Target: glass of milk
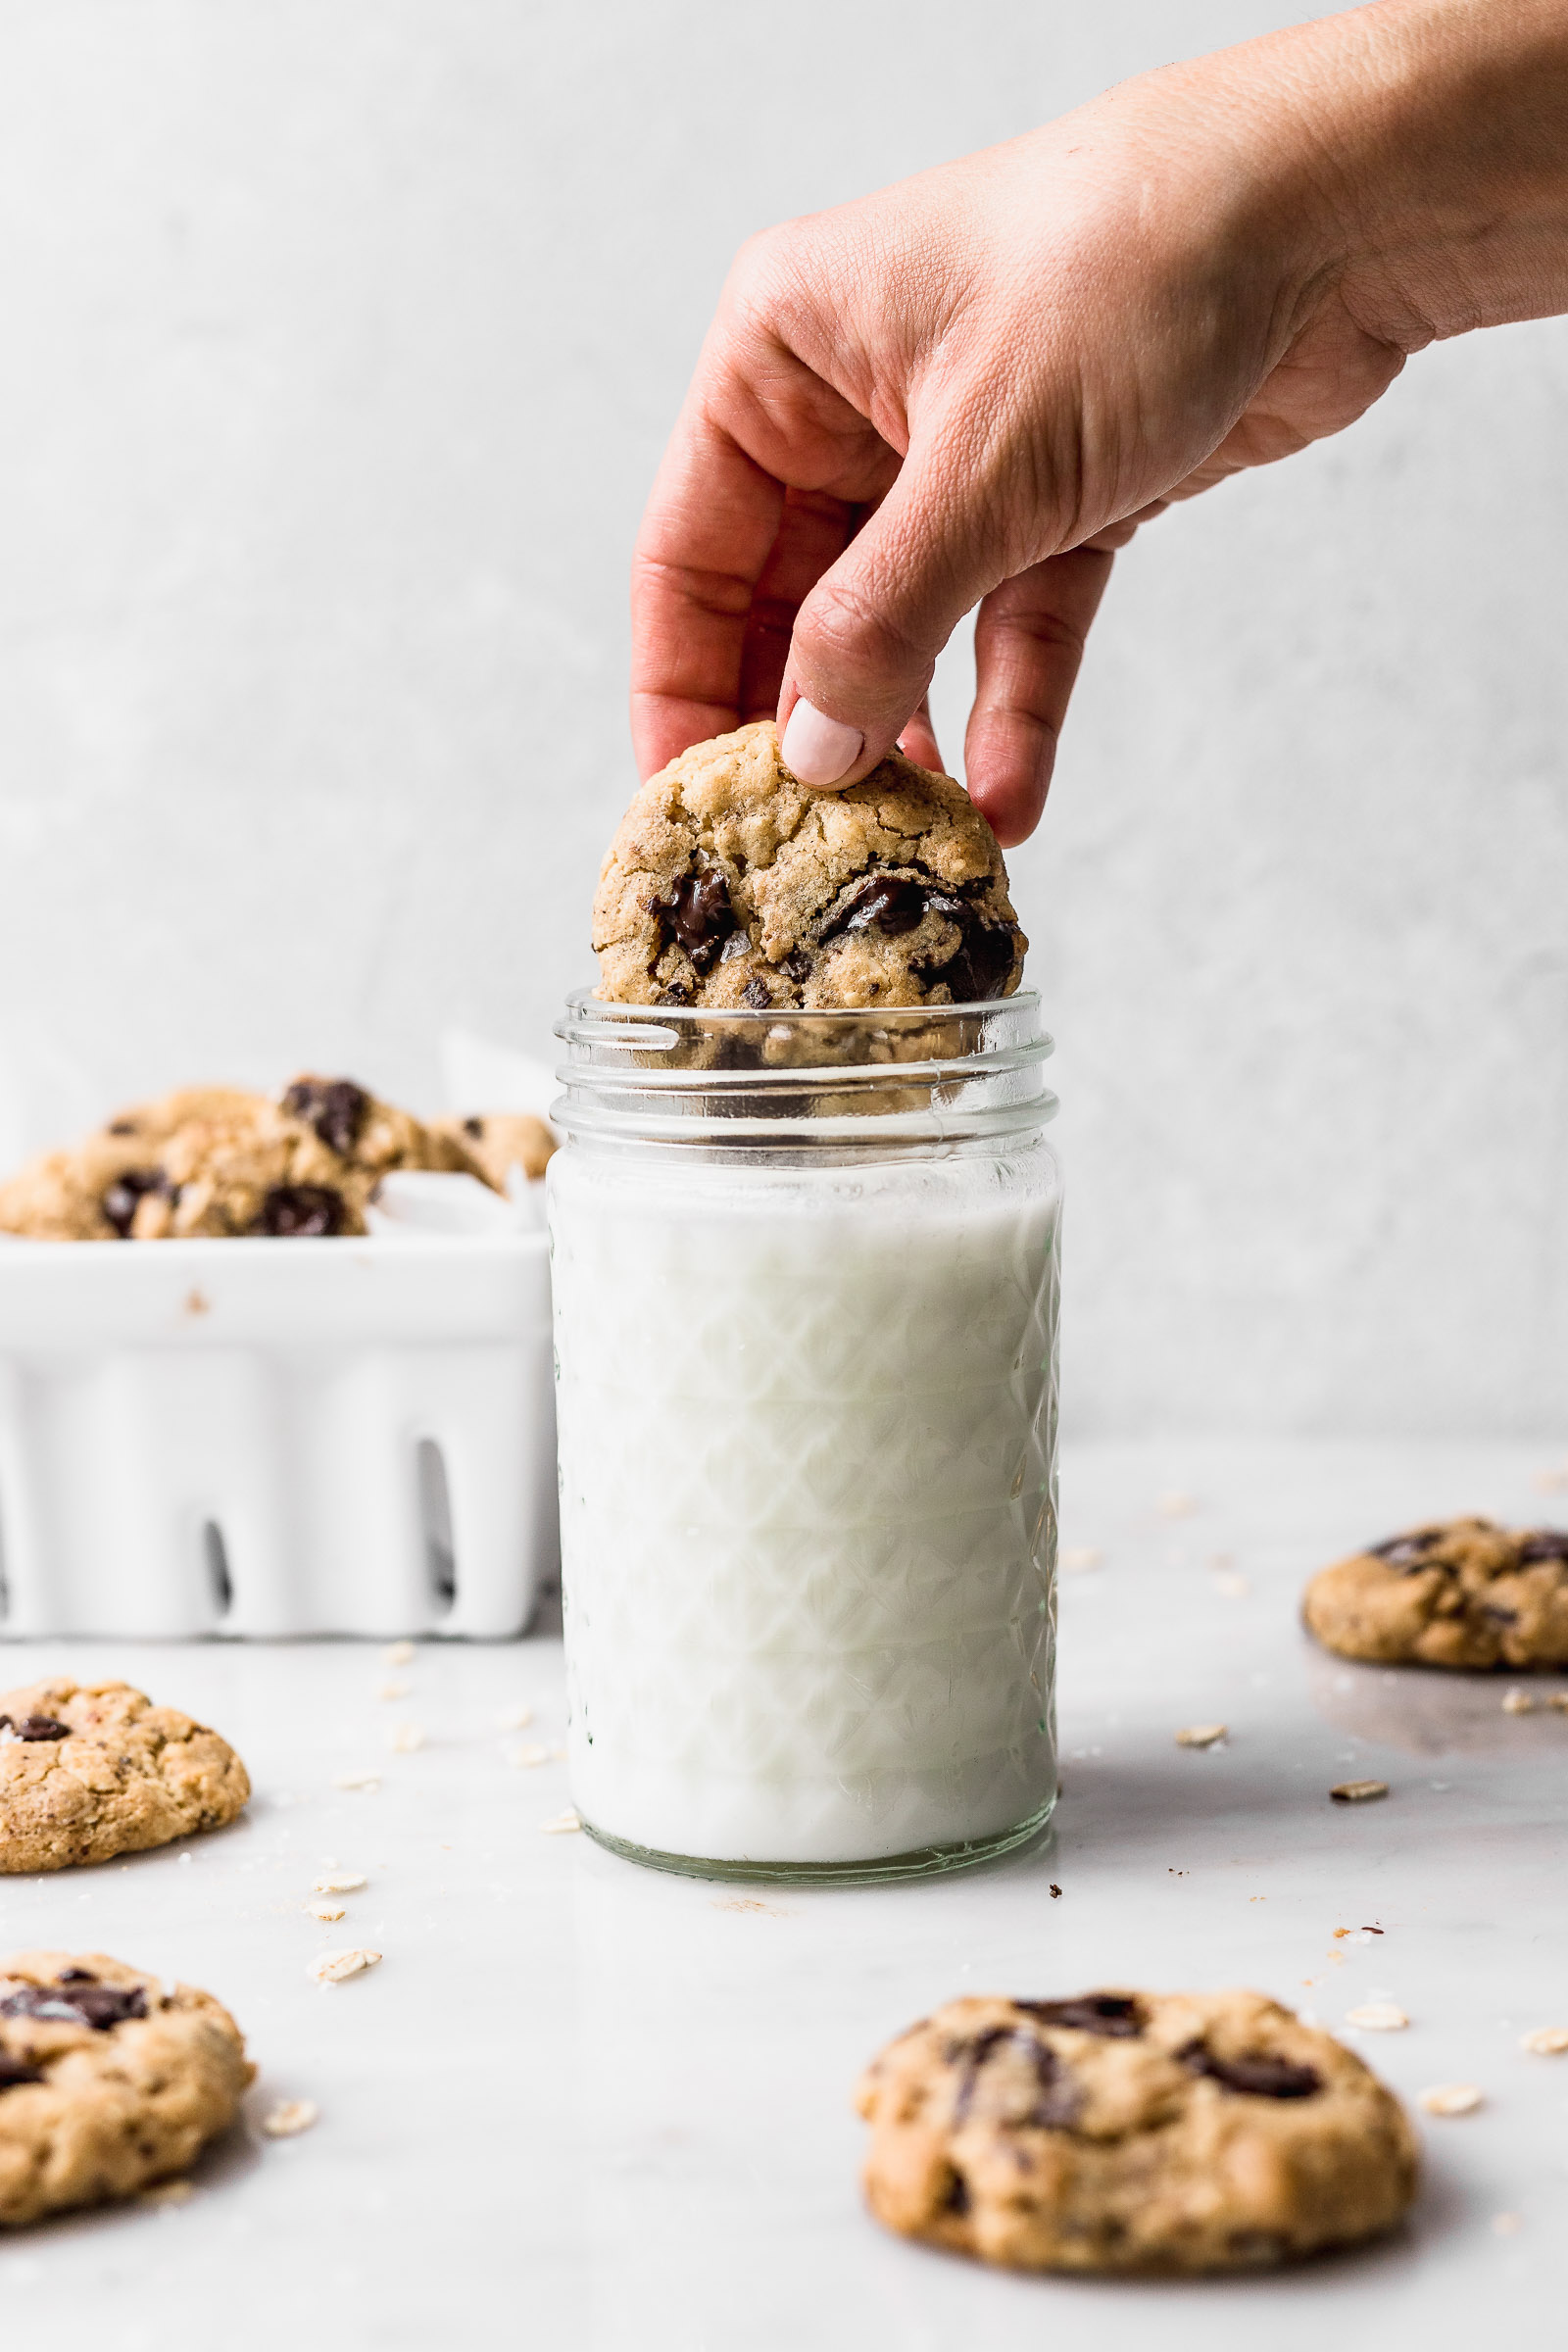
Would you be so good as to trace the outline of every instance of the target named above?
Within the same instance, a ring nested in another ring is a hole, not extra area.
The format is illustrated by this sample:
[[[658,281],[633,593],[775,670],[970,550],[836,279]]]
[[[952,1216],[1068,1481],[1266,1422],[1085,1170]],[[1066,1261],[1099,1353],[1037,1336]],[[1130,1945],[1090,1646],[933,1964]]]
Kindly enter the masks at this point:
[[[1026,1840],[1047,1821],[1056,1794],[1054,1712],[1058,1169],[1041,1132],[1057,1105],[1043,1084],[1038,998],[1026,993],[993,1004],[817,1013],[620,1005],[575,996],[558,1031],[569,1053],[554,1116],[567,1140],[549,1167],[571,1789],[585,1831],[643,1864],[722,1880],[868,1881],[922,1875],[979,1861]]]

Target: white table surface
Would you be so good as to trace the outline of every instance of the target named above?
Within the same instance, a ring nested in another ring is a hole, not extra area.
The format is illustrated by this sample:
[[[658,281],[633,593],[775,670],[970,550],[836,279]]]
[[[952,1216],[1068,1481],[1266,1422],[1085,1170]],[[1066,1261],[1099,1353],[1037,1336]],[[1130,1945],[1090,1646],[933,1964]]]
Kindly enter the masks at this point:
[[[598,2352],[796,2352],[799,2347],[1114,2352],[1157,2339],[1162,2350],[1467,2343],[1504,2325],[1510,2340],[1557,2341],[1568,2152],[1568,2064],[1521,2052],[1526,2028],[1568,2021],[1568,1714],[1504,1714],[1505,1680],[1352,1669],[1312,1649],[1295,1621],[1299,1583],[1316,1563],[1419,1517],[1472,1507],[1521,1521],[1568,1521],[1568,1498],[1534,1487],[1549,1446],[1167,1446],[1082,1448],[1067,1461],[1064,1541],[1104,1560],[1064,1579],[1060,1697],[1065,1792],[1050,1843],[1009,1863],[921,1886],[846,1891],[747,1890],[650,1875],[541,1825],[568,1803],[564,1766],[515,1767],[507,1751],[563,1736],[562,1654],[552,1633],[497,1647],[429,1644],[398,1671],[372,1645],[14,1645],[2,1679],[120,1673],[220,1727],[248,1757],[258,1793],[231,1831],[97,1870],[0,1882],[4,1943],[99,1948],[211,1988],[236,2011],[261,2068],[248,2129],[207,2158],[189,2201],[71,2218],[0,2245],[6,2342],[45,2343],[88,2323],[121,2352],[178,2341],[191,2352],[310,2342],[358,2348],[567,2346]],[[1401,2093],[1467,2080],[1487,2092],[1478,2115],[1425,2125],[1427,2182],[1412,2226],[1386,2245],[1264,2279],[1137,2285],[1003,2277],[890,2239],[863,2216],[855,2184],[862,2132],[848,2104],[857,2067],[899,2028],[962,1989],[1060,1995],[1102,1984],[1261,1986],[1337,2027],[1352,2003],[1387,1995],[1409,2011],[1410,2030],[1357,2041]],[[370,1875],[338,1926],[318,1926],[301,1908],[327,1861]],[[386,1955],[372,1975],[322,1989],[305,1972],[317,1950],[363,1941]],[[263,2140],[253,2119],[293,2095],[319,2102],[318,2128],[293,2141]],[[1329,1786],[1361,1775],[1391,1782],[1386,1803],[1335,1807]],[[1232,1737],[1206,1753],[1175,1748],[1178,1726],[1224,1719]],[[335,1774],[379,1766],[378,1791],[342,1792]],[[397,1723],[425,1729],[421,1751],[389,1752]],[[1156,1499],[1174,1489],[1199,1507],[1167,1517]],[[536,1710],[526,1731],[497,1728],[519,1703]],[[413,1685],[402,1702],[375,1695],[394,1675]]]

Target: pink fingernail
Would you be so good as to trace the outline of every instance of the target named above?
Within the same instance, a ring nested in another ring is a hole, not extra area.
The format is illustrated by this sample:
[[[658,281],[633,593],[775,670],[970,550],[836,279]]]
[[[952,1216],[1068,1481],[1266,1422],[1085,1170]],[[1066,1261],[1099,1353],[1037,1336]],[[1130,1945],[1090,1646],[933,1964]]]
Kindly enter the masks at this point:
[[[829,717],[805,699],[797,701],[786,726],[780,747],[784,763],[803,784],[822,788],[839,783],[861,754],[864,738],[859,730]]]

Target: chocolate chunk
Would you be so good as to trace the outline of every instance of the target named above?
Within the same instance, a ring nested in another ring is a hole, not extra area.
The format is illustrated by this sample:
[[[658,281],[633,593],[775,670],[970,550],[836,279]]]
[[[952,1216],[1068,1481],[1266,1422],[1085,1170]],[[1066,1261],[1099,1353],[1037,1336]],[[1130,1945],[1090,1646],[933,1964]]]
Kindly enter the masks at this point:
[[[1270,2053],[1252,2052],[1234,2059],[1222,2059],[1209,2052],[1201,2041],[1194,2041],[1177,2053],[1182,2063],[1195,2073],[1205,2076],[1242,2094],[1282,2099],[1295,2099],[1314,2095],[1323,2085],[1316,2069]]]
[[[1129,1995],[1095,1994],[1054,2001],[1017,2000],[1013,2005],[1045,2023],[1072,2029],[1106,2038],[1135,2037],[1142,2034],[1144,2021],[1139,2002]]]
[[[750,1006],[760,1009],[771,1006],[773,1000],[767,985],[760,978],[755,977],[747,983],[742,992],[743,1001]]]
[[[943,2210],[961,2217],[970,2211],[970,2198],[967,2183],[963,2175],[955,2169],[952,2173],[948,2188],[943,2199]]]
[[[320,1142],[340,1156],[350,1155],[363,1130],[372,1102],[366,1091],[350,1080],[302,1079],[290,1085],[282,1099],[282,1111],[311,1126]]]
[[[348,1218],[342,1196],[330,1187],[305,1184],[277,1186],[267,1192],[260,1213],[249,1230],[253,1233],[282,1238],[311,1238],[342,1234]]]
[[[55,1986],[24,1985],[0,2001],[0,2015],[32,2017],[41,2021],[84,2025],[103,2033],[127,2020],[143,2018],[147,2014],[144,1990],[139,1986],[115,1986],[93,1982]]]
[[[0,1729],[11,1729],[18,1739],[24,1741],[52,1741],[71,1737],[70,1727],[55,1719],[38,1715],[31,1715],[18,1722],[8,1714],[0,1714]]]
[[[1398,1536],[1367,1548],[1367,1556],[1383,1559],[1392,1566],[1407,1570],[1441,1563],[1431,1563],[1426,1556],[1442,1540],[1442,1530],[1428,1529],[1414,1534]]]
[[[81,1983],[86,1984],[96,1984],[99,1980],[94,1972],[76,1967],[70,1967],[57,1973],[56,1982],[60,1984]]]
[[[464,1119],[462,1124],[464,1134],[476,1141],[482,1139],[485,1125],[481,1117],[470,1116]]]
[[[1520,1564],[1532,1564],[1554,1561],[1568,1562],[1568,1531],[1548,1530],[1536,1531],[1524,1537],[1520,1548]]]
[[[128,1239],[139,1201],[145,1195],[165,1193],[168,1188],[166,1175],[162,1168],[123,1171],[105,1188],[100,1203],[104,1216],[121,1239]]]
[[[918,926],[927,909],[929,893],[926,885],[916,879],[883,874],[872,876],[858,888],[828,929],[823,930],[822,939],[874,928],[889,938],[903,935]]]
[[[930,967],[933,975],[948,983],[954,1004],[995,1001],[1012,969],[1016,925],[990,925],[965,912],[961,945],[946,963]]]
[[[11,2088],[44,2080],[42,2070],[21,2058],[0,2050],[0,2094]]]
[[[783,956],[779,967],[787,977],[798,984],[809,979],[812,969],[812,957],[808,951],[798,949]]]
[[[1029,2049],[1042,2093],[1028,2119],[1032,2126],[1043,2128],[1066,2128],[1075,2121],[1084,2101],[1081,2087],[1054,2050],[1031,2034],[1019,2033],[1014,2039]]]
[[[132,1119],[121,1119],[110,1122],[106,1131],[111,1135],[122,1136],[133,1134],[137,1131],[137,1122]]]
[[[677,981],[671,984],[657,1001],[661,1004],[675,1007],[685,1007],[693,1002],[694,992],[689,984]]]
[[[676,878],[665,893],[649,903],[650,910],[661,916],[661,938],[672,938],[685,952],[698,971],[705,974],[717,958],[723,942],[738,928],[722,870],[711,866],[696,874]]]

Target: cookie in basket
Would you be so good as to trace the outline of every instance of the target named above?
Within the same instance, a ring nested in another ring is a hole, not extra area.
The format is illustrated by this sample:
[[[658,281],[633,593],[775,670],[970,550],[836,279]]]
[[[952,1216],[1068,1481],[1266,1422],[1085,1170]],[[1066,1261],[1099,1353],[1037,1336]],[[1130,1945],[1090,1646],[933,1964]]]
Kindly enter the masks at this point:
[[[250,1798],[250,1783],[242,1760],[218,1734],[122,1682],[81,1684],[59,1678],[0,1694],[0,1874],[45,1872],[158,1846],[195,1832],[221,1827],[236,1817]]]
[[[0,2228],[31,2224],[53,2213],[127,2197],[188,2169],[205,2145],[231,2126],[253,2075],[236,2023],[210,1994],[180,1984],[166,1990],[156,1978],[100,1953],[26,1951],[0,1962]]]
[[[1027,945],[1010,902],[1002,851],[990,826],[957,783],[892,753],[862,782],[841,793],[811,792],[783,767],[774,726],[762,721],[689,749],[640,789],[617,829],[602,869],[593,916],[601,999],[624,1003],[765,1009],[944,1004],[1004,998],[1017,990]]]
[[[979,1996],[954,2000],[893,2042],[861,2078],[857,2103],[873,2132],[863,2179],[872,2213],[892,2230],[956,2252],[1021,2270],[1188,2274],[1257,2269],[1369,2237],[1394,2227],[1413,2200],[1418,2165],[1415,2137],[1399,2102],[1350,2051],[1260,1993],[1161,1994],[1119,1990],[1043,2001]]]
[[[1459,1669],[1568,1667],[1568,1530],[1509,1531],[1481,1516],[1432,1523],[1387,1540],[1322,1570],[1308,1585],[1303,1601],[1304,1623],[1325,1646],[1348,1658],[1384,1663],[1415,1663]]]

